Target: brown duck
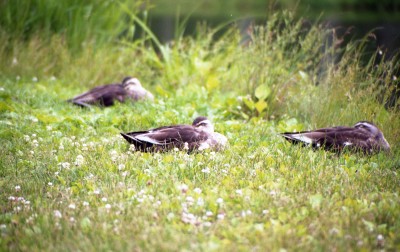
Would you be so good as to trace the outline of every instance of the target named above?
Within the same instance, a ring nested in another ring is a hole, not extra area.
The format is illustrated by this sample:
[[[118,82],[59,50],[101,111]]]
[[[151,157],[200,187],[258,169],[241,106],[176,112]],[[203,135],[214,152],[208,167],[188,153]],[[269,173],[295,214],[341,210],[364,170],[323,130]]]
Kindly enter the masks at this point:
[[[166,151],[175,148],[191,151],[208,149],[217,150],[217,151],[223,149],[227,144],[227,138],[220,133],[214,132],[214,128],[211,122],[206,117],[200,116],[195,119],[191,125],[181,125],[165,126],[149,130],[125,133],[121,133],[124,139],[135,146],[136,150],[148,152],[149,151]]]
[[[353,127],[338,126],[338,127],[323,128],[311,131],[293,132],[280,133],[285,139],[294,144],[299,144],[312,146],[314,148],[321,148],[332,151],[340,152],[346,149],[355,152],[363,152],[367,154],[372,154],[381,151],[390,151],[390,146],[383,134],[375,124],[365,121],[361,121],[356,123]]]
[[[111,84],[99,86],[92,89],[67,101],[79,106],[84,107],[89,107],[92,105],[96,105],[108,107],[109,106],[113,106],[116,99],[120,102],[124,102],[128,99],[135,101],[143,99],[153,99],[154,97],[150,92],[143,88],[140,82],[137,78],[127,77],[123,79],[122,83],[115,84]]]

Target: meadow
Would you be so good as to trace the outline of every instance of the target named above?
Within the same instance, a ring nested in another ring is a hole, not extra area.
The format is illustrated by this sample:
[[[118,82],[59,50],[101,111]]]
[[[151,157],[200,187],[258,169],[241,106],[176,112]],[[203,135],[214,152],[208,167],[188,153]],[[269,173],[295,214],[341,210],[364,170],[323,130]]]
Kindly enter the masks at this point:
[[[371,52],[366,49],[373,36],[353,40],[347,45],[340,45],[341,38],[323,24],[294,19],[292,13],[280,12],[270,16],[266,24],[252,30],[248,43],[243,44],[242,37],[234,24],[221,35],[219,30],[200,23],[193,38],[177,33],[174,40],[162,45],[146,25],[145,14],[137,5],[98,6],[91,9],[82,2],[69,0],[78,10],[85,11],[87,19],[60,24],[62,32],[47,19],[28,33],[24,22],[41,19],[21,18],[21,25],[0,32],[0,143],[0,251],[7,251],[250,251],[367,251],[383,249],[391,251],[400,250],[400,174],[400,114],[398,104],[387,105],[399,83],[395,71],[400,67],[397,58],[378,61],[384,52]],[[207,116],[214,122],[216,130],[229,138],[229,148],[220,152],[208,151],[190,154],[183,151],[173,151],[165,153],[143,153],[133,151],[118,133],[174,124],[190,124],[197,115]],[[352,125],[361,120],[373,121],[381,128],[392,149],[390,153],[381,153],[371,156],[349,153],[342,155],[290,145],[279,136],[280,132],[311,129],[337,125]],[[155,101],[129,102],[108,108],[81,109],[65,102],[69,98],[99,84],[117,82],[127,75],[135,76],[156,96]],[[39,13],[54,11],[53,18],[60,17],[59,6]],[[143,29],[138,39],[131,39],[139,26]],[[126,27],[114,17],[120,11]],[[115,26],[105,26],[106,16]],[[18,16],[11,7],[8,12]],[[123,35],[115,29],[121,27]]]

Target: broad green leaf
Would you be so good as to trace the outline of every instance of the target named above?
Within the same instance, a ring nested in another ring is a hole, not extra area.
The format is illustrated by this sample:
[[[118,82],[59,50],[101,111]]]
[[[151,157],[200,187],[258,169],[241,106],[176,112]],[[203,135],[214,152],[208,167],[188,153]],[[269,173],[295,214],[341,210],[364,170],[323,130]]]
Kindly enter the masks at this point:
[[[263,85],[258,86],[255,91],[255,96],[260,100],[264,100],[270,95],[271,91],[270,87],[266,86],[268,85],[263,84]]]
[[[249,98],[244,98],[243,101],[248,108],[252,111],[255,109],[255,103]]]
[[[255,105],[255,107],[257,111],[257,112],[261,114],[265,109],[266,107],[267,109],[268,105],[264,100],[259,100]]]

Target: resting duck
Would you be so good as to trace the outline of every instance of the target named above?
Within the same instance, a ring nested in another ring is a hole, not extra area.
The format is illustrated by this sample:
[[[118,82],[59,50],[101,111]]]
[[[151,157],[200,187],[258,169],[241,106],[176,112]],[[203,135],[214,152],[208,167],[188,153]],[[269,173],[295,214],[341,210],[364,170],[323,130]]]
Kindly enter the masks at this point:
[[[140,82],[137,78],[127,77],[123,79],[122,84],[110,84],[96,87],[90,90],[67,101],[79,106],[84,107],[90,107],[90,105],[110,106],[114,105],[114,101],[117,100],[123,103],[127,98],[136,101],[142,99],[153,99],[153,96],[150,92],[143,88]]]
[[[390,146],[383,134],[378,128],[377,126],[370,122],[365,121],[361,121],[356,123],[353,127],[343,127],[343,126],[319,129],[311,131],[280,133],[284,138],[292,143],[297,144],[310,145],[314,148],[318,148],[322,147],[326,150],[332,150],[330,151],[340,152],[344,149],[348,149],[352,151],[360,151],[369,154],[381,151],[390,151]]]
[[[134,145],[137,150],[142,151],[164,151],[176,148],[183,150],[187,150],[190,152],[196,150],[212,149],[217,151],[223,149],[227,143],[227,138],[221,134],[214,131],[214,127],[210,121],[206,117],[200,116],[195,119],[191,125],[180,125],[166,126],[145,131],[141,131],[125,133],[120,133],[129,143]]]

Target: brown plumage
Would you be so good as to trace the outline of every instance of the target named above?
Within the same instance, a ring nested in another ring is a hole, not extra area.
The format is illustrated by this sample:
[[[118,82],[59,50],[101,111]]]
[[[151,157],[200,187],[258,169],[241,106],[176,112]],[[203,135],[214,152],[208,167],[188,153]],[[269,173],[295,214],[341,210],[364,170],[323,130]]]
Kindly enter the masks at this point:
[[[142,99],[153,99],[153,95],[141,86],[140,80],[131,77],[127,77],[119,84],[110,84],[96,87],[90,90],[67,101],[79,106],[84,107],[90,107],[91,105],[108,106],[113,106],[116,100],[120,102],[124,102],[128,99],[135,101]]]
[[[214,128],[210,121],[205,117],[198,117],[193,121],[192,125],[181,125],[165,126],[145,131],[141,131],[125,133],[120,133],[129,143],[134,145],[137,150],[142,151],[166,151],[175,148],[191,151],[196,150],[201,150],[210,148],[214,150],[221,150],[227,143],[226,137],[218,133],[214,132]]]
[[[310,145],[314,148],[323,148],[327,150],[338,152],[347,149],[356,152],[363,152],[367,154],[375,153],[381,151],[390,151],[390,146],[377,126],[370,122],[364,121],[360,121],[352,127],[345,127],[341,126],[337,127],[324,128],[310,131],[294,132],[287,132],[281,134],[284,138],[294,144]]]

